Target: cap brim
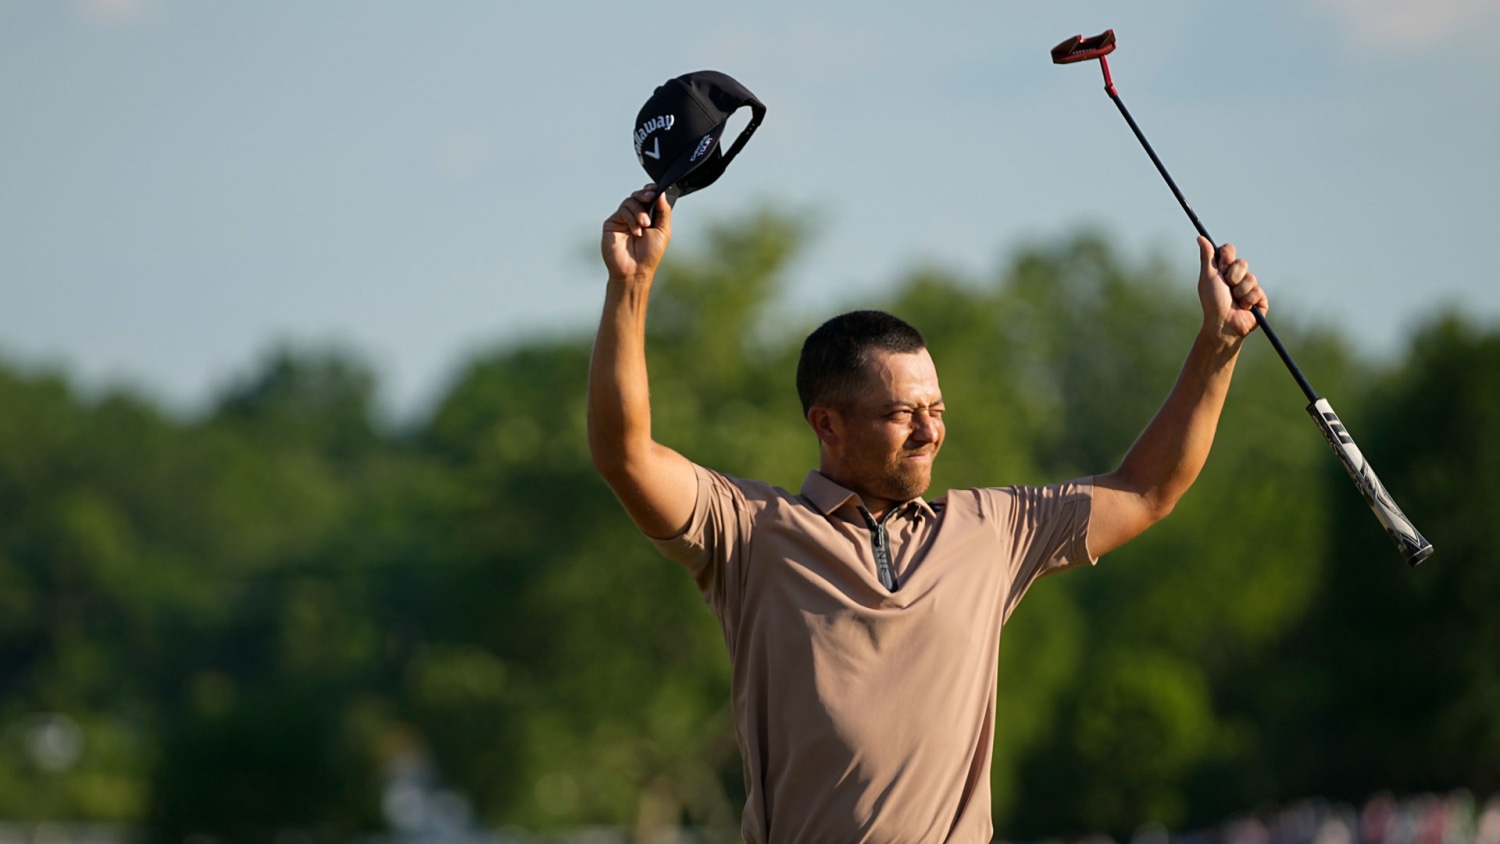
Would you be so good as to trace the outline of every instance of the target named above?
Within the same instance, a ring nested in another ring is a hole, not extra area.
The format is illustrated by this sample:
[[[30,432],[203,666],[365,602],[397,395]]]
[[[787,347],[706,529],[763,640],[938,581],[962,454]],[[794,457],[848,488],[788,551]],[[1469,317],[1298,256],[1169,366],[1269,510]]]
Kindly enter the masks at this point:
[[[716,126],[700,139],[699,144],[690,152],[684,154],[674,161],[657,181],[656,186],[659,191],[667,190],[689,174],[712,159],[727,125],[726,121]]]

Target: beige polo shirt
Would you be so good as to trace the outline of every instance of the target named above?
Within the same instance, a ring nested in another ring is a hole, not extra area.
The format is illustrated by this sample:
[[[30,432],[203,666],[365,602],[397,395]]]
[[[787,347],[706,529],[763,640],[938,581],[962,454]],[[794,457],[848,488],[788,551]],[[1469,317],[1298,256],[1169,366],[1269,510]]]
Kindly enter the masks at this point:
[[[857,496],[813,470],[798,494],[697,467],[698,497],[689,525],[681,536],[656,542],[663,554],[688,568],[720,622],[732,666],[732,708],[748,791],[741,832],[748,843],[839,844],[846,842],[990,842],[992,833],[989,781],[996,699],[997,649],[1002,626],[1030,584],[1043,573],[1095,562],[1085,549],[1093,487],[1089,478],[1051,486],[955,490],[931,504],[918,499],[906,503],[886,522],[899,587],[888,592],[877,576],[870,529],[857,509]]]

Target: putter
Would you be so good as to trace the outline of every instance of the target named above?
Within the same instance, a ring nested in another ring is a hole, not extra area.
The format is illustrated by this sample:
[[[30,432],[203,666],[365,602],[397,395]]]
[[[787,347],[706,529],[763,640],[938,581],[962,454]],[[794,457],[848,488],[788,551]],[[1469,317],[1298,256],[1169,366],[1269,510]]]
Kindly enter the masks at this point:
[[[1409,564],[1414,568],[1433,553],[1433,546],[1417,530],[1388,493],[1326,399],[1316,393],[1268,321],[1258,304],[1251,309],[1257,323],[1309,401],[1306,408],[1366,502]],[[1050,51],[1054,64],[1070,64],[1098,59],[1102,71],[1105,89],[1199,234],[1213,244],[1217,255],[1218,246],[1189,204],[1120,98],[1111,76],[1107,56],[1117,47],[1113,29],[1088,39],[1078,35],[1064,41]]]

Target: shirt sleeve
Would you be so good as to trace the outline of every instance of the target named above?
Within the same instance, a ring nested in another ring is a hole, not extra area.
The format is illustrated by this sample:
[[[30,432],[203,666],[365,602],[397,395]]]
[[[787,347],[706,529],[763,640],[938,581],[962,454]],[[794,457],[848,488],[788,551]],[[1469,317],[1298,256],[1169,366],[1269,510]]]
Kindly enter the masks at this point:
[[[1098,563],[1087,551],[1087,538],[1093,495],[1092,479],[1085,478],[1046,486],[1018,486],[986,490],[993,507],[995,525],[1002,547],[1007,549],[1005,562],[1009,581],[1007,615],[1031,584],[1039,577],[1059,570]]]
[[[696,464],[697,492],[694,509],[685,530],[675,537],[651,540],[662,555],[686,568],[711,607],[721,615],[737,593],[740,563],[752,524],[751,510],[741,486],[729,477]]]

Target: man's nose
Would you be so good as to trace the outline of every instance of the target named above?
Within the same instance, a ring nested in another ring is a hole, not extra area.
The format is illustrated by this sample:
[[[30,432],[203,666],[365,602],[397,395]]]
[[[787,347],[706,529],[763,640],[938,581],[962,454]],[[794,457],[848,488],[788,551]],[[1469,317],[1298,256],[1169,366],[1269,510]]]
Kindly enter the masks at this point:
[[[938,420],[930,414],[920,413],[914,416],[915,424],[912,438],[924,443],[935,442],[938,438]]]

